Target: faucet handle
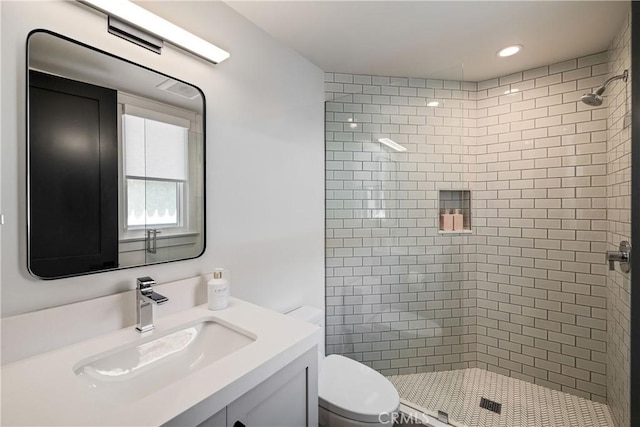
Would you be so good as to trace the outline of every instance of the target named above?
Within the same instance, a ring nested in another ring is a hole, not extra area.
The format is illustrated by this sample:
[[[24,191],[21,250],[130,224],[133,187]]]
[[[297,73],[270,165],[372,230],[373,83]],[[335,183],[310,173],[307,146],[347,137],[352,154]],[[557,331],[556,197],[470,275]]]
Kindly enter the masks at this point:
[[[152,286],[156,284],[155,280],[150,277],[140,277],[142,278],[137,278],[137,287],[140,292],[144,295],[147,295],[153,293]]]
[[[621,241],[618,251],[607,251],[606,255],[606,259],[609,263],[609,270],[615,270],[615,261],[619,261],[620,265],[620,270],[624,273],[629,273],[631,266],[630,262],[631,254],[631,244],[627,241]]]
[[[142,277],[137,279],[137,284],[139,295],[143,297],[148,301],[160,305],[168,301],[168,298],[152,290],[152,286],[156,284],[155,280],[149,277]]]

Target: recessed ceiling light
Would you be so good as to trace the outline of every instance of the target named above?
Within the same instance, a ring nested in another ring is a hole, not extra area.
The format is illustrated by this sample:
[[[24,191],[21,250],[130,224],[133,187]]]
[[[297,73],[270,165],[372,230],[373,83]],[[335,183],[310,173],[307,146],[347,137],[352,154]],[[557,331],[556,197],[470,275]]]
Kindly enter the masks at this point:
[[[506,57],[511,56],[516,54],[522,49],[522,45],[512,45],[502,49],[497,52],[497,55],[501,57]]]
[[[426,104],[428,105],[426,106],[431,107],[435,107],[439,106],[439,102],[437,101],[432,101]]]
[[[392,148],[397,151],[407,151],[407,148],[399,144],[393,140],[388,138],[381,138],[377,141],[385,145],[390,148]]]

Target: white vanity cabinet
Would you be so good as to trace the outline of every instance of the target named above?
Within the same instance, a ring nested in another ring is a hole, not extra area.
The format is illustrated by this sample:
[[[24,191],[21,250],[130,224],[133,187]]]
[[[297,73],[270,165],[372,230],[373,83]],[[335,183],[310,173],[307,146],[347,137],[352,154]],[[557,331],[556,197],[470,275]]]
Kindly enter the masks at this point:
[[[318,425],[317,368],[317,351],[314,347],[301,356],[282,368],[277,372],[220,410],[211,415],[211,411],[216,408],[213,402],[209,403],[207,399],[165,424],[165,426],[231,427],[314,427]]]

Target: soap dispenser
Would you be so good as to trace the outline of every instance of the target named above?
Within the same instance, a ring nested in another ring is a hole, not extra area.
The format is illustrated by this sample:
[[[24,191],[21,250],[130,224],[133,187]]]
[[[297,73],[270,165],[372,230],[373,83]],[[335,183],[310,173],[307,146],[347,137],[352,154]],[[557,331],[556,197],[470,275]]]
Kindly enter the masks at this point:
[[[229,284],[228,280],[224,278],[224,269],[218,267],[213,274],[213,278],[209,280],[207,284],[208,292],[208,310],[220,310],[226,308],[229,302]]]
[[[453,214],[451,214],[449,209],[445,209],[442,215],[441,216],[441,225],[442,223],[441,230],[444,231],[453,231]]]
[[[463,223],[464,222],[463,215],[460,209],[456,209],[454,210],[453,219],[453,230],[456,231],[463,231],[464,226]]]

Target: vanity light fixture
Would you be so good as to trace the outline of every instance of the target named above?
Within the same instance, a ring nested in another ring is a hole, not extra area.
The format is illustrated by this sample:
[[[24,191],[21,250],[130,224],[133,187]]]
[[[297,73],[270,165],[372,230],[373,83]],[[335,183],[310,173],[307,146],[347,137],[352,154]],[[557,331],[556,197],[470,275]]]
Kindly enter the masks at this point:
[[[497,52],[497,55],[501,57],[508,57],[516,54],[524,47],[521,45],[512,45],[506,47],[502,49]]]
[[[111,18],[122,21],[127,26],[134,26],[133,30],[138,30],[137,34],[127,34],[121,25],[112,31],[112,22],[109,23],[111,32],[159,53],[158,47],[151,43],[148,47],[149,42],[146,38],[140,41],[140,32],[147,32],[163,41],[170,43],[206,60],[215,64],[220,63],[231,55],[222,49],[192,34],[180,27],[127,0],[76,0],[106,14]]]
[[[407,148],[403,146],[388,138],[381,138],[377,141],[391,148],[396,151],[401,152],[407,151]]]

